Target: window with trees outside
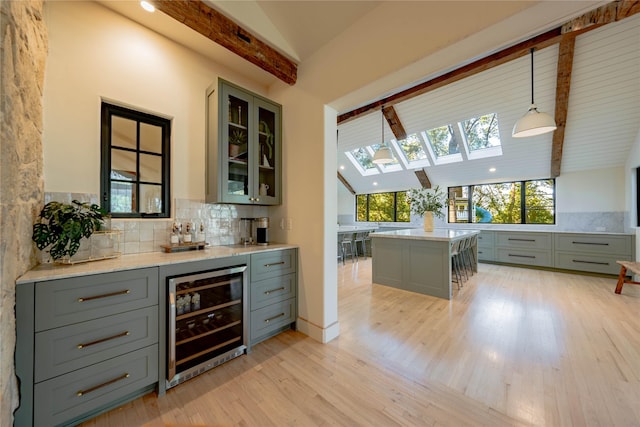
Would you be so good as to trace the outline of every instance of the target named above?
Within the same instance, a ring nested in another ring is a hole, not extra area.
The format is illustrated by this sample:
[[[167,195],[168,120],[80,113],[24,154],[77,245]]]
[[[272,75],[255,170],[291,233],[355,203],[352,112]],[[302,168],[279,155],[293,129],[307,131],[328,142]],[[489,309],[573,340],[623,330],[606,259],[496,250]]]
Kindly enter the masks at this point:
[[[406,197],[406,191],[400,192],[393,192],[366,194],[356,195],[356,221],[365,222],[410,222],[410,207]]]
[[[550,179],[519,181],[491,184],[487,184],[453,187],[449,187],[449,202],[448,223],[486,223],[509,224],[555,224],[555,179]]]

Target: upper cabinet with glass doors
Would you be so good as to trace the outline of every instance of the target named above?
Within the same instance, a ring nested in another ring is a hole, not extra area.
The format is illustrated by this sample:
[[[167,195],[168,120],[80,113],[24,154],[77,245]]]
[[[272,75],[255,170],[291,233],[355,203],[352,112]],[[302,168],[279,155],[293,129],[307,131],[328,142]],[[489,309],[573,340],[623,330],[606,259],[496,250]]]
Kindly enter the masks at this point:
[[[207,177],[206,189],[207,202],[267,205],[276,205],[281,203],[281,106],[220,79],[216,94],[214,88],[210,88],[207,94]]]

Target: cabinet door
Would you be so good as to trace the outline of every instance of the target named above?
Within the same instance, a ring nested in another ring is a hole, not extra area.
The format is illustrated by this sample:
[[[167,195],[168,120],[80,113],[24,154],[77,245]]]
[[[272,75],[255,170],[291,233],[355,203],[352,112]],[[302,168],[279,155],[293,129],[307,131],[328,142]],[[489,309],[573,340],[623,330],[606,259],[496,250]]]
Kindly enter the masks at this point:
[[[252,130],[254,121],[252,105],[253,99],[252,95],[234,87],[222,84],[220,90],[220,102],[219,109],[220,113],[219,152],[220,165],[219,198],[222,202],[235,203],[251,203],[255,189],[253,173],[257,161],[255,152],[252,148]]]
[[[256,140],[255,153],[257,161],[257,171],[254,183],[254,203],[262,205],[275,205],[280,203],[281,185],[280,181],[281,171],[281,111],[279,106],[259,98],[254,98],[254,115],[256,134]]]

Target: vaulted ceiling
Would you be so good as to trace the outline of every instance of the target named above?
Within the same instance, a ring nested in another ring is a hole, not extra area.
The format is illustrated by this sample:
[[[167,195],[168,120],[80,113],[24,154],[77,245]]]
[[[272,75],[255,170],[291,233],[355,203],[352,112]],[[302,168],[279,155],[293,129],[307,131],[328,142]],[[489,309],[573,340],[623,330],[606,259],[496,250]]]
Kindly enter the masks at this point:
[[[607,3],[602,1],[465,1],[207,1],[202,3],[229,18],[295,66],[295,85],[344,114],[446,73],[552,29]],[[460,164],[429,166],[425,170],[432,182],[443,184],[504,180],[514,177],[549,177],[552,154],[552,136],[537,137],[515,143],[509,134],[516,119],[525,112],[530,98],[529,59],[525,56],[394,106],[397,117],[409,134],[490,112],[498,113],[504,154],[499,164],[488,158]],[[620,164],[638,130],[640,88],[637,34],[638,18],[634,17],[625,42],[595,40],[600,29],[577,37],[562,167],[566,171]],[[163,13],[147,14],[133,2],[104,1],[105,5],[265,86],[291,84],[250,63],[179,21]],[[365,192],[400,189],[418,185],[414,170],[380,175],[382,184],[374,188],[372,178],[361,176],[349,168],[342,153],[353,147],[380,142],[380,111],[376,110],[340,125],[338,155],[343,174],[356,192]],[[556,44],[536,52],[536,103],[544,110],[554,114],[558,48]],[[604,156],[603,139],[610,141],[607,154],[618,153],[609,157]],[[497,164],[496,174],[490,176],[486,169]],[[638,1],[624,1],[636,9]],[[392,136],[391,129],[386,128],[387,140]],[[620,65],[619,55],[627,59]]]

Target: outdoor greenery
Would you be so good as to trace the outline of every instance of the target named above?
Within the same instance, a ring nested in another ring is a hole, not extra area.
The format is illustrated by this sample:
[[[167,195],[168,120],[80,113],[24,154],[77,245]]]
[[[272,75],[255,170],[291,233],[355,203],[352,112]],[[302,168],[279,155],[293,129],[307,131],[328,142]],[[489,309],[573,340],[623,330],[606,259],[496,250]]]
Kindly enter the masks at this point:
[[[512,224],[555,224],[555,206],[554,201],[555,181],[551,179],[540,180],[520,181],[470,186],[465,192],[465,187],[454,187],[449,189],[450,194],[464,195],[471,194],[472,205],[476,213],[475,222],[480,222],[488,211],[491,223]]]
[[[426,159],[427,155],[422,146],[418,134],[412,134],[408,135],[406,139],[398,141],[398,143],[404,153],[406,157],[409,162],[417,161]]]
[[[73,255],[78,251],[81,239],[90,237],[93,232],[100,229],[107,214],[97,205],[85,203],[73,200],[71,204],[52,201],[46,204],[40,213],[37,221],[33,226],[33,234],[32,239],[40,251],[50,246],[49,253],[54,260]]]
[[[406,192],[389,192],[385,193],[363,194],[356,196],[356,221],[383,222],[410,222],[410,214],[409,205],[406,199]]]
[[[447,200],[446,194],[441,190],[439,186],[432,189],[418,188],[407,190],[407,200],[410,205],[411,213],[416,215],[423,216],[425,212],[430,211],[436,216],[444,220],[444,214],[441,210],[446,206]]]
[[[439,157],[459,153],[459,145],[454,132],[452,125],[447,125],[425,131],[426,133],[436,156]]]
[[[471,151],[494,146],[500,145],[498,122],[497,114],[493,113],[470,119],[462,122],[462,127],[466,137],[468,146]]]

